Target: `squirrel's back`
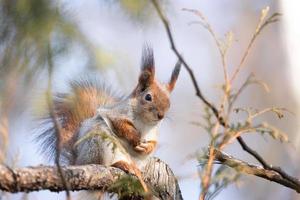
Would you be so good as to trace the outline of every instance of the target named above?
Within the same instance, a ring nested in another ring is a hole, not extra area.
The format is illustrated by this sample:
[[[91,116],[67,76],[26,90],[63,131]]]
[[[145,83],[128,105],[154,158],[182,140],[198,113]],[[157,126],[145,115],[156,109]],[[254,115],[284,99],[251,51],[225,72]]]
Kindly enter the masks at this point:
[[[70,82],[70,91],[66,93],[60,93],[54,94],[53,101],[53,108],[56,119],[60,126],[61,150],[62,158],[70,163],[74,154],[73,149],[73,145],[76,141],[79,127],[83,121],[94,116],[97,110],[100,106],[113,104],[121,100],[122,98],[114,93],[99,80],[90,78],[84,78]],[[39,130],[39,134],[36,138],[42,147],[41,151],[47,155],[50,159],[54,159],[57,138],[56,137],[56,130],[53,121],[49,113],[45,117],[41,119],[40,126],[42,130]]]

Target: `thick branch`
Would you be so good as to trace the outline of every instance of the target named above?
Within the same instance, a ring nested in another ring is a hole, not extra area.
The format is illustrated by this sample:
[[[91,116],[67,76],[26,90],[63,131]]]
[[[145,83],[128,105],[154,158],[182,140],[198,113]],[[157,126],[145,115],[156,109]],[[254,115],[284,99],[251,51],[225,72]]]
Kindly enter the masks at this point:
[[[62,182],[61,177],[59,171],[57,167],[47,166],[41,166],[21,168],[17,168],[13,170],[8,169],[6,166],[0,165],[0,189],[4,191],[13,193],[20,192],[29,192],[43,190],[49,190],[54,192],[65,191],[66,188]],[[79,190],[84,190],[105,189],[110,185],[117,180],[118,176],[123,175],[122,171],[115,168],[106,168],[102,166],[96,165],[87,165],[85,166],[62,166],[61,168],[66,180],[70,186],[70,190],[74,191]]]
[[[243,173],[257,176],[270,181],[275,182],[284,186],[292,189],[300,193],[300,187],[299,180],[293,177],[294,180],[298,180],[298,184],[291,180],[284,177],[280,174],[277,172],[273,170],[265,169],[264,167],[251,164],[250,164],[246,162],[235,158],[221,151],[217,150],[215,150],[215,160],[220,162],[221,163],[230,167],[233,168],[239,172]]]
[[[13,193],[20,192],[29,192],[43,190],[48,190],[56,192],[65,191],[66,189],[62,181],[57,167],[47,166],[41,166],[11,169],[0,164],[0,190]],[[109,187],[118,180],[118,178],[126,174],[119,169],[111,167],[106,167],[99,165],[85,165],[83,166],[62,166],[61,168],[63,172],[65,180],[66,180],[71,191],[86,190],[97,190],[108,191]],[[162,161],[156,158],[151,158],[143,171],[145,182],[150,185],[154,194],[162,199],[170,199],[181,200],[183,199],[176,179],[170,168]]]

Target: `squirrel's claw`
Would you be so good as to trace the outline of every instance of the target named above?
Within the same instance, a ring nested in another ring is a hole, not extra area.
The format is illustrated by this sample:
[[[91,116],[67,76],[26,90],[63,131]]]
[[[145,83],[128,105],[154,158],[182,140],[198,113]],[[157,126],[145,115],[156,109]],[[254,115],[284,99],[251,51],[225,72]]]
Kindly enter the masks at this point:
[[[141,153],[146,151],[147,150],[143,147],[139,145],[135,147],[134,146],[134,150]]]
[[[156,146],[156,143],[158,142],[154,141],[150,140],[152,141],[148,141],[142,142],[138,145],[134,147],[134,150],[140,153],[148,155],[146,154],[148,154],[152,153],[154,150]]]

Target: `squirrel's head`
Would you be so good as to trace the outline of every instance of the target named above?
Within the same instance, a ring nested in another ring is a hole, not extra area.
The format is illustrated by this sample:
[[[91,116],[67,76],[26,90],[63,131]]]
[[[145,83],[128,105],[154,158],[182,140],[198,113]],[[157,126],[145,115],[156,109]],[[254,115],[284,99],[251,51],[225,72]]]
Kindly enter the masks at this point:
[[[134,100],[134,112],[137,116],[136,117],[140,118],[143,122],[153,124],[157,123],[163,119],[170,106],[170,94],[173,90],[181,68],[181,63],[177,62],[170,79],[168,83],[164,84],[159,82],[155,77],[155,67],[154,63],[153,50],[148,47],[144,47],[142,55],[142,62],[141,71],[139,77],[138,84],[130,97]]]

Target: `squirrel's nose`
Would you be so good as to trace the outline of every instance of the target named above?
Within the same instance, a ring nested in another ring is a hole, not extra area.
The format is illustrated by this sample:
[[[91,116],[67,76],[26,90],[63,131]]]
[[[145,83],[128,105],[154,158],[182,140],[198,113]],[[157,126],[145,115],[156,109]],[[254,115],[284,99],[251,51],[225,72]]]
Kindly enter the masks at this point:
[[[163,119],[164,115],[163,113],[157,113],[157,116],[159,120]]]

